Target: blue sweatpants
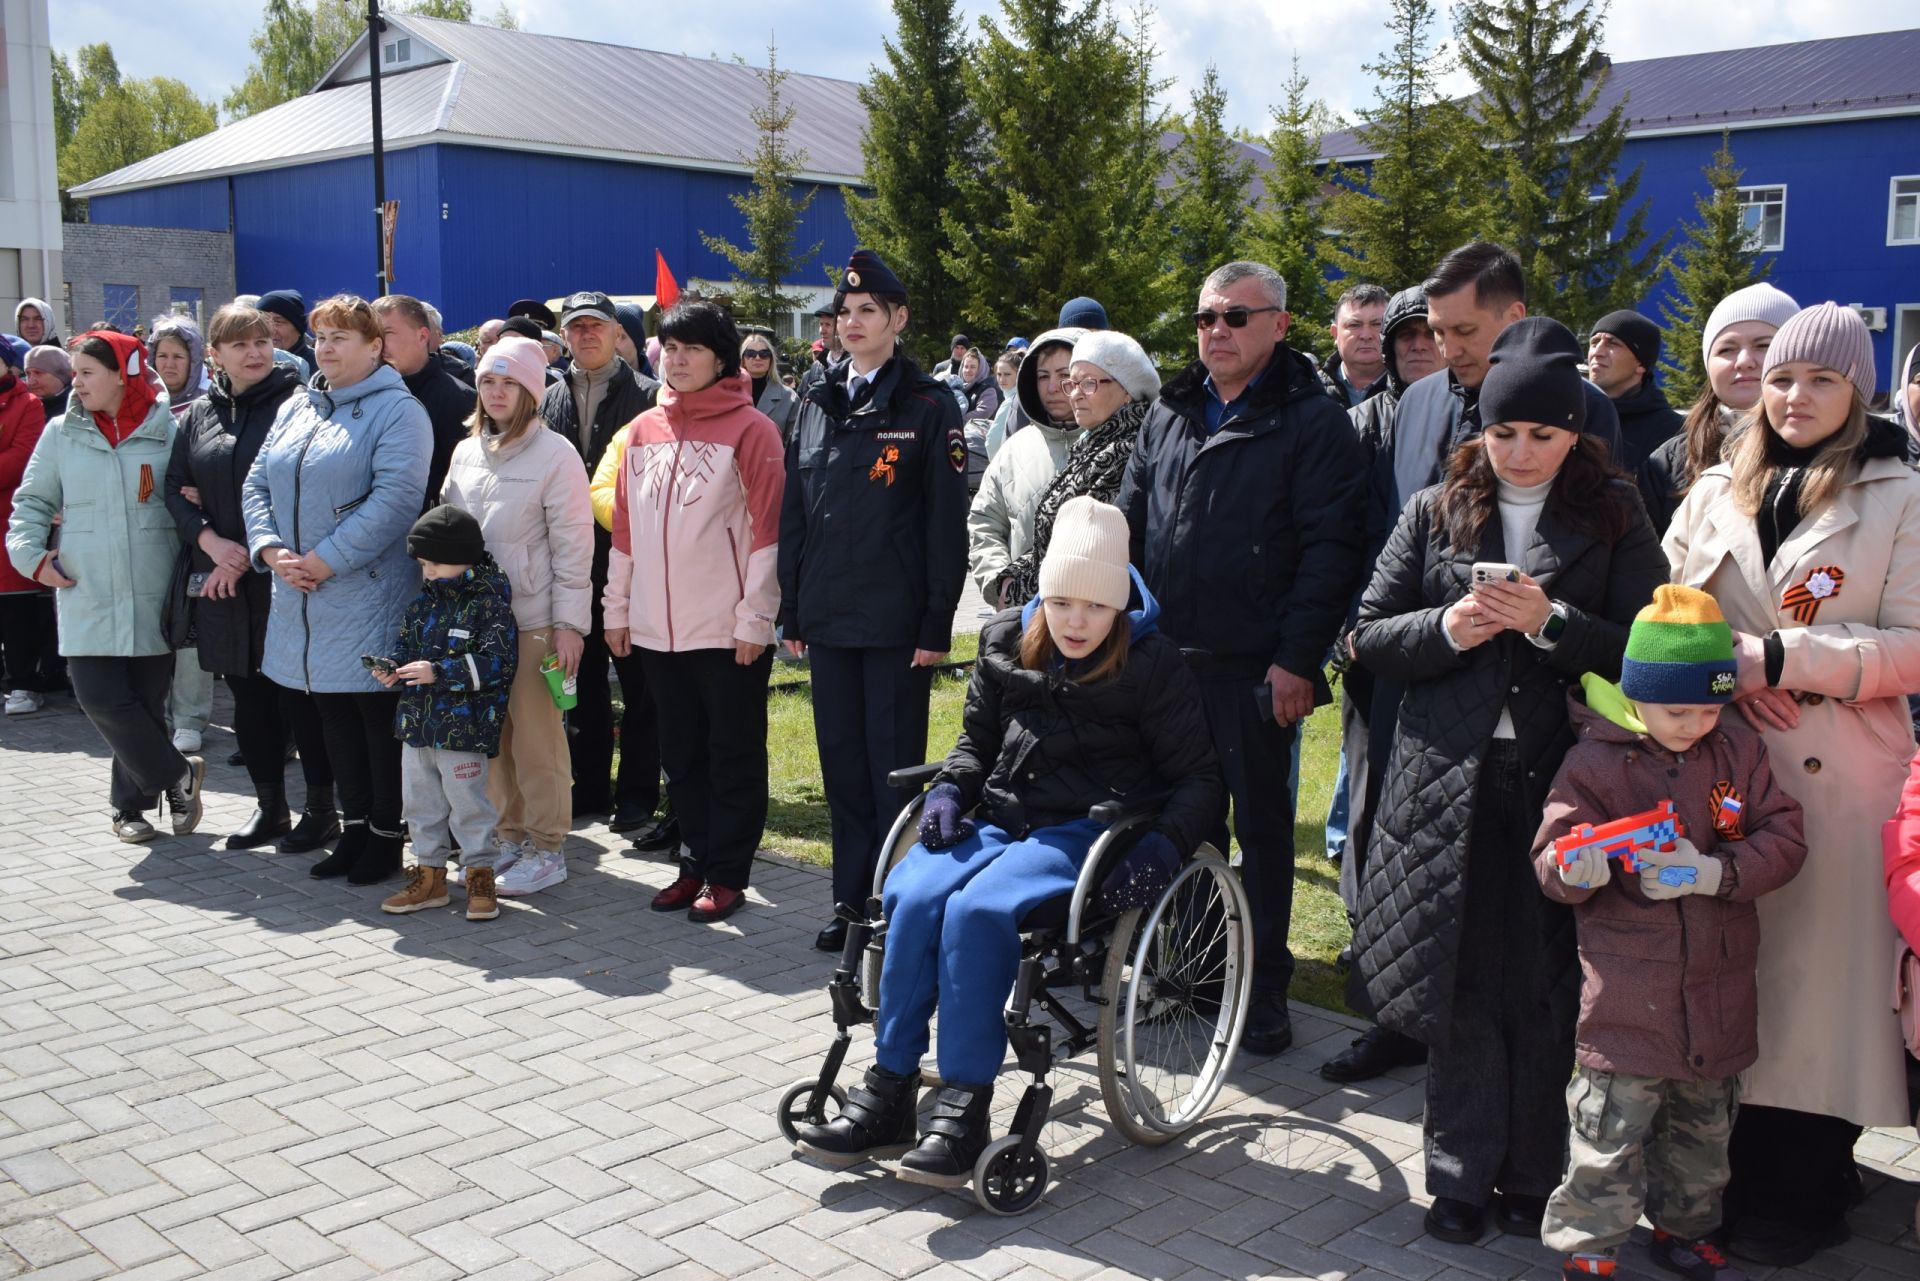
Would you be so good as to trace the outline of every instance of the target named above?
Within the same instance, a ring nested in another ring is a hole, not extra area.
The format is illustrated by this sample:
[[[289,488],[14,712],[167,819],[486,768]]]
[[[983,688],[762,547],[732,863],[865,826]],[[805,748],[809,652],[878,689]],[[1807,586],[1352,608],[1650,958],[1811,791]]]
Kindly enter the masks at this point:
[[[1087,854],[1103,829],[1085,819],[1034,831],[1019,841],[994,825],[981,825],[972,836],[944,850],[930,850],[918,844],[884,882],[884,911],[888,922],[876,1030],[877,1064],[902,1076],[917,1070],[929,1044],[929,1025],[937,1002],[940,1013],[939,1075],[949,1085],[990,1085],[997,1076],[1007,1045],[1003,1011],[1019,972],[1019,922],[1040,903],[1072,891]]]

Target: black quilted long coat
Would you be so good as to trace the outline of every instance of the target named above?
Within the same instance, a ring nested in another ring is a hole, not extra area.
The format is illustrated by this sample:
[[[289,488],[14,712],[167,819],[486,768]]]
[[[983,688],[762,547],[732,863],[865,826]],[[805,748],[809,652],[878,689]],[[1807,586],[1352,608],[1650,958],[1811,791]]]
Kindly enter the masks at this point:
[[[1487,520],[1478,548],[1454,549],[1435,519],[1440,487],[1423,490],[1408,504],[1380,557],[1360,609],[1354,638],[1357,659],[1384,679],[1405,682],[1406,690],[1366,864],[1353,955],[1380,1023],[1430,1044],[1444,1044],[1450,1019],[1467,893],[1467,855],[1481,766],[1505,704],[1511,713],[1523,768],[1529,818],[1537,824],[1552,779],[1574,739],[1566,707],[1567,687],[1589,670],[1617,680],[1631,620],[1668,576],[1667,564],[1632,483],[1618,479],[1609,492],[1632,516],[1626,533],[1610,544],[1572,531],[1558,492],[1550,493],[1529,548],[1509,555],[1498,517]],[[1566,608],[1568,620],[1559,643],[1547,650],[1510,631],[1464,653],[1454,652],[1443,631],[1444,610],[1469,592],[1474,561],[1516,562]],[[1569,1029],[1577,1010],[1578,980],[1572,916],[1564,907],[1543,903],[1539,978]]]

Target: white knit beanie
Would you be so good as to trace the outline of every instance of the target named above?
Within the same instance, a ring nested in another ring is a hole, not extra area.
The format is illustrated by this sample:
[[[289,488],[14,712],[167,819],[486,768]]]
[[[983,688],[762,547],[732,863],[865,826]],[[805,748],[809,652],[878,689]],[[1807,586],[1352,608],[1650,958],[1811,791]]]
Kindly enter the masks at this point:
[[[1120,383],[1132,400],[1149,400],[1158,395],[1162,383],[1157,370],[1139,343],[1127,334],[1111,330],[1087,331],[1074,343],[1071,361],[1092,364]]]
[[[1129,603],[1131,586],[1128,568],[1129,534],[1125,516],[1118,508],[1083,494],[1069,500],[1057,511],[1048,548],[1039,570],[1038,593],[1043,598],[1064,597],[1085,600],[1123,611]]]
[[[1776,330],[1801,309],[1795,299],[1771,284],[1760,282],[1735,291],[1721,300],[1709,314],[1702,335],[1702,356],[1703,364],[1720,333],[1733,324],[1749,321],[1760,321],[1772,325]]]

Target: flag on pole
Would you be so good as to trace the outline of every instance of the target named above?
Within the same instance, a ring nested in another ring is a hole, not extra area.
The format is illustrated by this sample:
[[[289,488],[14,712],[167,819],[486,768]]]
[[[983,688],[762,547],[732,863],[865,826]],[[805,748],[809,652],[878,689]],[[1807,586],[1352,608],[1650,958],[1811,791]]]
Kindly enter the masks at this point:
[[[663,312],[674,306],[679,297],[680,289],[660,250],[656,249],[656,283],[654,291],[659,305]]]

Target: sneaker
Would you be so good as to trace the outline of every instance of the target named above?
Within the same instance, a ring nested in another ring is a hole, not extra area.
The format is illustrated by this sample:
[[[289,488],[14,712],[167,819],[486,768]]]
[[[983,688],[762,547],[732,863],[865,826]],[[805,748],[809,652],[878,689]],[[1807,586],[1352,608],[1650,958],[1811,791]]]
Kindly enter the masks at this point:
[[[191,755],[201,752],[203,745],[203,735],[198,731],[183,729],[175,732],[172,738],[173,747],[185,755]]]
[[[496,919],[499,914],[495,876],[492,868],[474,868],[467,884],[467,905],[465,915],[468,921]]]
[[[155,839],[157,832],[140,812],[115,811],[112,816],[111,829],[116,838],[125,843],[143,843]]]
[[[178,785],[166,791],[167,805],[172,818],[172,830],[175,835],[187,835],[196,830],[203,813],[203,789],[205,762],[199,755],[187,755],[188,770]]]
[[[1612,1281],[1616,1274],[1617,1264],[1613,1256],[1602,1254],[1575,1254],[1562,1257],[1562,1281]]]
[[[383,901],[380,906],[385,913],[404,914],[447,905],[449,900],[445,867],[428,867],[415,865],[410,871],[408,883],[401,891]]]
[[[494,878],[496,893],[503,898],[530,895],[562,882],[568,877],[564,856],[557,852],[536,849],[521,856],[507,872]]]
[[[515,842],[497,838],[495,858],[491,869],[496,877],[505,871],[533,849],[531,841]],[[450,872],[450,883],[465,886],[468,867],[462,864]]]
[[[1746,1281],[1746,1274],[1730,1264],[1724,1253],[1710,1241],[1689,1239],[1655,1229],[1648,1254],[1656,1266],[1694,1281]]]
[[[20,715],[31,714],[42,710],[45,704],[44,697],[37,692],[21,689],[9,692],[6,696],[4,706],[4,715]]]

